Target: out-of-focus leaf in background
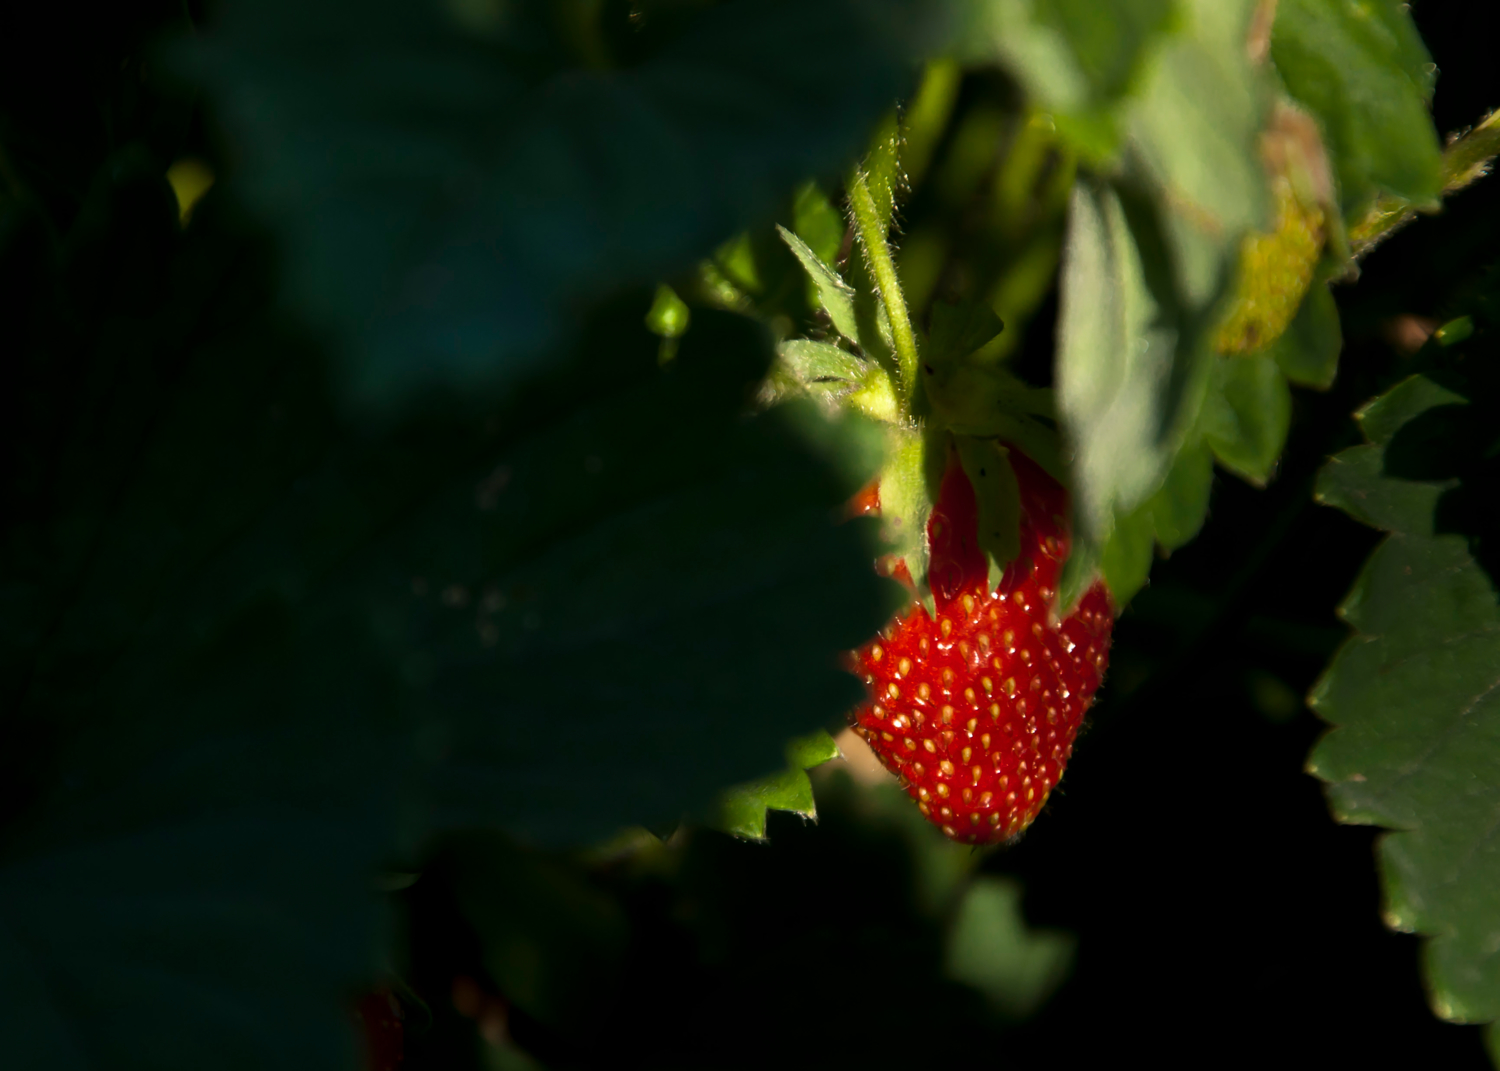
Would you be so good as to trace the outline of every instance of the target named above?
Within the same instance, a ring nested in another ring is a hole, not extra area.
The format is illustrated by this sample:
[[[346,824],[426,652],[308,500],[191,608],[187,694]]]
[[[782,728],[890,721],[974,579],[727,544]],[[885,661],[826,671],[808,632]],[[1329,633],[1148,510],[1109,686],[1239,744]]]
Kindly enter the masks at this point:
[[[788,189],[807,176],[837,172],[857,153],[874,122],[907,87],[912,62],[930,42],[934,20],[904,0],[786,2],[693,8],[644,4],[634,26],[606,23],[604,5],[573,3],[225,3],[186,63],[209,87],[233,136],[247,197],[279,230],[289,268],[289,296],[336,348],[339,392],[353,404],[389,411],[434,386],[460,393],[513,386],[571,336],[579,308],[624,286],[645,284],[688,266],[747,224],[764,222]]]

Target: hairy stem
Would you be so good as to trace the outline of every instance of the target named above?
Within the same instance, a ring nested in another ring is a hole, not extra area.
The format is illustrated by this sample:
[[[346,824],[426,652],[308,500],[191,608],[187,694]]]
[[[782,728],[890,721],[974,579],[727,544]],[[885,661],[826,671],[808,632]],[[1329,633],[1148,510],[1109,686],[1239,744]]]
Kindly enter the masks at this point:
[[[899,387],[904,408],[909,409],[912,394],[918,379],[918,355],[916,339],[886,236],[885,222],[872,197],[863,171],[856,168],[850,178],[848,192],[857,232],[889,320],[901,379]]]
[[[1460,137],[1453,139],[1444,152],[1442,170],[1444,195],[1455,193],[1487,174],[1494,158],[1500,154],[1500,109],[1483,118],[1480,123]],[[1403,198],[1382,194],[1361,219],[1352,225],[1349,232],[1350,242],[1355,259],[1362,256],[1384,239],[1409,222],[1418,214],[1418,210]]]

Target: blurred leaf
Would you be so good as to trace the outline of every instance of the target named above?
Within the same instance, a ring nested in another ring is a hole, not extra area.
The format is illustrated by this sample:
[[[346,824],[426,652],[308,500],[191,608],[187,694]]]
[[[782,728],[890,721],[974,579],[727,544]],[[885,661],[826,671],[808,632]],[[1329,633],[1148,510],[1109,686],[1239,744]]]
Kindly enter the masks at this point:
[[[506,1000],[544,1023],[588,1033],[591,1022],[598,1022],[601,1004],[610,1000],[621,972],[629,938],[629,922],[617,900],[587,884],[574,869],[536,852],[524,850],[499,836],[470,834],[457,839],[446,848],[435,868],[452,883],[461,912],[478,933],[486,970]]]
[[[1200,436],[1192,436],[1177,455],[1165,481],[1149,502],[1156,540],[1169,552],[1185,545],[1197,535],[1206,519],[1213,477],[1213,454]]]
[[[971,882],[961,902],[947,938],[947,976],[979,989],[997,1010],[1009,1019],[1025,1019],[1034,1013],[1067,978],[1078,942],[1069,934],[1028,928],[1022,909],[1022,888],[1012,879],[980,875]]]
[[[658,286],[654,300],[645,317],[645,323],[649,331],[665,339],[677,339],[687,331],[690,321],[690,309],[669,286],[663,284]]]
[[[1237,269],[1241,238],[1248,232],[1273,230],[1272,204],[1260,153],[1260,139],[1270,99],[1268,85],[1248,60],[1246,40],[1255,0],[1188,0],[1183,5],[1183,30],[1167,36],[1143,74],[1139,98],[1131,100],[1128,116],[1130,142],[1140,162],[1148,193],[1160,215],[1174,284],[1189,324],[1218,301]]]
[[[1117,515],[1114,525],[1100,555],[1100,566],[1112,599],[1117,606],[1123,606],[1144,587],[1148,578],[1154,549],[1154,512],[1150,502],[1126,514]]]
[[[1459,479],[1412,479],[1399,474],[1411,467],[1430,467],[1447,453],[1463,471],[1479,460],[1462,438],[1472,405],[1494,406],[1495,396],[1466,397],[1426,376],[1412,376],[1363,410],[1360,421],[1370,444],[1344,451],[1328,463],[1318,482],[1317,497],[1391,533],[1372,555],[1339,612],[1357,632],[1335,658],[1309,699],[1320,716],[1336,727],[1312,750],[1307,769],[1329,783],[1330,806],[1341,821],[1388,827],[1379,849],[1387,923],[1396,929],[1432,935],[1424,950],[1432,1008],[1443,1018],[1475,1023],[1500,1018],[1500,962],[1494,951],[1500,908],[1500,857],[1493,842],[1500,787],[1492,773],[1500,763],[1500,704],[1496,700],[1496,668],[1500,663],[1500,613],[1494,585],[1471,553],[1463,533],[1445,530],[1443,502]]]
[[[185,241],[179,239],[175,198],[152,161],[128,153],[110,162],[71,234],[66,257],[44,246],[30,267],[46,300],[0,309],[7,325],[35,343],[13,353],[0,463],[8,504],[0,534],[0,719],[11,745],[0,756],[0,808],[7,830],[0,856],[0,1016],[9,1067],[324,1068],[353,1062],[349,997],[369,982],[378,917],[372,878],[380,859],[396,849],[396,797],[418,751],[395,706],[402,678],[365,607],[318,597],[343,585],[328,514],[293,485],[317,466],[316,435],[276,406],[316,377],[314,361],[294,338],[270,339],[252,312],[259,291],[257,251],[241,242],[210,243],[212,197],[199,207]],[[304,535],[301,575],[280,558],[290,530]]]
[[[1343,340],[1337,306],[1328,285],[1315,283],[1304,297],[1290,325],[1266,350],[1265,354],[1276,362],[1287,379],[1294,384],[1325,390],[1333,383]]]
[[[358,435],[339,426],[321,355],[266,311],[267,256],[214,190],[183,233],[161,170],[115,161],[69,242],[59,299],[5,309],[18,334],[37,342],[16,355],[0,454],[8,497],[0,569],[0,684],[10,748],[0,774],[8,830],[0,865],[2,992],[27,993],[0,1012],[21,1066],[67,1064],[69,1047],[117,1067],[329,1067],[351,1054],[345,999],[369,978],[376,927],[372,879],[379,865],[433,824],[496,824],[535,840],[573,842],[604,836],[631,821],[673,820],[723,787],[773,765],[785,739],[848,707],[860,690],[836,660],[888,618],[896,588],[873,575],[874,521],[837,522],[839,508],[878,465],[881,433],[853,418],[834,423],[805,401],[746,420],[743,413],[770,357],[769,338],[752,322],[704,309],[666,370],[641,319],[645,294],[595,321],[594,334],[558,377],[532,382],[510,407],[469,422],[441,409]],[[418,806],[398,822],[398,796]]]
[[[1286,380],[1274,359],[1268,355],[1216,357],[1214,382],[1205,401],[1200,425],[1205,439],[1222,465],[1254,483],[1263,484],[1271,475],[1285,443],[1291,417],[1291,395]]]
[[[1256,145],[1268,99],[1267,88],[1250,65],[1244,46],[1253,4],[1192,0],[1180,32],[1164,37],[1141,72],[1141,87],[1124,112],[1128,169],[1111,183],[1082,179],[1075,189],[1064,256],[1057,367],[1058,397],[1064,435],[1072,448],[1076,520],[1074,563],[1064,568],[1064,593],[1080,593],[1088,587],[1090,562],[1103,565],[1115,595],[1137,589],[1149,564],[1146,514],[1136,513],[1161,488],[1194,427],[1214,370],[1208,339],[1238,266],[1240,240],[1248,231],[1268,229],[1270,203]],[[1131,515],[1130,532],[1111,533]]]
[[[1152,43],[1171,24],[1172,0],[1116,0],[1103,4],[1086,0],[993,0],[970,9],[970,22],[960,37],[962,52],[976,59],[998,59],[1006,66],[1040,108],[1053,114],[1061,134],[1092,159],[1100,159],[1114,152],[1119,134],[1113,107],[1133,84]]]
[[[1166,389],[1180,360],[1197,360],[1197,354],[1179,350],[1181,312],[1175,293],[1151,285],[1144,258],[1157,248],[1156,235],[1138,236],[1144,221],[1129,218],[1115,189],[1100,183],[1080,182],[1073,197],[1064,267],[1058,350],[1058,405],[1074,451],[1074,496],[1084,539],[1102,543],[1113,526],[1115,513],[1131,510],[1155,491],[1170,464],[1176,415]]]
[[[1351,221],[1381,192],[1389,192],[1422,206],[1435,205],[1442,189],[1441,149],[1428,109],[1436,72],[1405,4],[1392,0],[1280,0],[1271,44],[1274,63],[1290,93],[1319,119],[1340,187],[1339,193],[1345,219]]]
[[[766,841],[766,811],[779,810],[796,814],[806,819],[816,820],[817,812],[812,785],[806,770],[839,757],[839,750],[832,737],[822,730],[788,743],[786,751],[788,767],[774,774],[728,789],[721,796],[708,824],[731,835],[754,841]]]
[[[907,0],[789,2],[710,7],[634,66],[605,70],[581,66],[541,0],[497,6],[344,2],[318,5],[228,3],[216,9],[213,29],[192,52],[193,71],[212,91],[244,159],[242,181],[255,206],[276,224],[285,244],[291,297],[338,345],[340,396],[376,411],[406,405],[415,389],[507,389],[536,371],[571,331],[579,306],[603,294],[672,275],[746,225],[765,220],[795,181],[843,167],[857,155],[874,123],[900,92],[931,23]],[[826,61],[829,41],[839,42],[839,63]]]
[[[816,258],[827,265],[837,262],[847,225],[842,215],[835,209],[827,196],[816,182],[808,181],[799,186],[793,199],[793,232],[800,237]]]

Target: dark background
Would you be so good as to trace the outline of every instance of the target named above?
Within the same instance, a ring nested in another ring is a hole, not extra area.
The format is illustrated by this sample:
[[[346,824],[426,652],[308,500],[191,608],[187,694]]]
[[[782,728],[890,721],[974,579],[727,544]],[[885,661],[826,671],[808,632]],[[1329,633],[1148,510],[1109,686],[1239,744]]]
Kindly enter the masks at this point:
[[[1350,412],[1402,375],[1411,358],[1394,345],[1403,315],[1442,321],[1450,295],[1492,259],[1500,233],[1500,181],[1488,179],[1390,240],[1366,260],[1360,280],[1336,287],[1346,339],[1338,380],[1328,393],[1296,391],[1293,430],[1278,475],[1263,491],[1220,474],[1203,535],[1154,568],[1151,583],[1118,622],[1110,675],[1062,786],[1021,844],[985,857],[980,870],[1022,880],[1029,923],[1073,932],[1079,941],[1074,973],[1036,1019],[1010,1024],[986,1009],[976,993],[941,979],[941,924],[916,896],[910,843],[890,824],[870,820],[859,792],[838,777],[820,779],[820,823],[772,814],[767,847],[699,831],[674,848],[670,866],[542,857],[482,843],[444,845],[415,884],[392,899],[397,990],[408,1020],[408,1067],[526,1066],[513,1051],[495,1057],[453,1002],[455,979],[467,979],[505,1013],[508,1037],[546,1066],[934,1066],[951,1059],[981,1066],[1070,1067],[1135,1058],[1151,1066],[1339,1063],[1487,1068],[1478,1029],[1441,1024],[1428,1010],[1420,979],[1421,940],[1383,927],[1373,850],[1379,831],[1336,825],[1303,761],[1324,726],[1299,703],[1347,632],[1333,613],[1379,536],[1309,498],[1314,474],[1329,454],[1359,440]],[[563,1010],[535,1016],[510,1005],[485,967],[481,928],[457,898],[464,857],[507,857],[534,885],[514,902],[520,925],[574,925],[555,889],[592,891],[608,902],[596,933],[615,950],[594,964],[590,932],[571,931],[581,969],[568,976]],[[80,38],[62,13],[6,38],[5,99],[83,131],[123,38],[172,16],[173,4],[144,19],[139,5],[105,14]],[[1498,20],[1487,4],[1425,0],[1412,10],[1441,72],[1434,109],[1440,131],[1462,129],[1500,102],[1500,69],[1492,58]],[[191,109],[120,115],[169,156],[186,143],[213,157],[214,134]],[[79,143],[77,160],[13,144],[22,162],[58,176],[55,217],[65,221],[85,194],[94,148]],[[1051,363],[1050,302],[1027,334],[1022,366]],[[47,83],[27,83],[22,55],[53,63]]]

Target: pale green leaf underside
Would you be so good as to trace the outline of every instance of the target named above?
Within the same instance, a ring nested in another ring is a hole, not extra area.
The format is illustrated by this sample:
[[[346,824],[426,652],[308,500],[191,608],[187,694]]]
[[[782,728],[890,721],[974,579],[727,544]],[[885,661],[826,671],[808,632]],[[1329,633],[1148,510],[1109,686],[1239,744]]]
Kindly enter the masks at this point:
[[[1342,821],[1388,827],[1379,849],[1388,923],[1395,928],[1432,936],[1424,951],[1433,1007],[1443,1018],[1476,1023],[1500,1018],[1500,611],[1493,586],[1471,555],[1463,536],[1434,534],[1433,511],[1445,486],[1400,480],[1384,474],[1383,452],[1401,424],[1435,405],[1454,404],[1455,396],[1422,377],[1413,377],[1365,410],[1363,424],[1374,444],[1347,450],[1332,460],[1319,479],[1319,498],[1391,533],[1370,558],[1340,612],[1357,632],[1336,657],[1310,699],[1319,715],[1336,727],[1313,749],[1307,768],[1328,783],[1331,806]]]

